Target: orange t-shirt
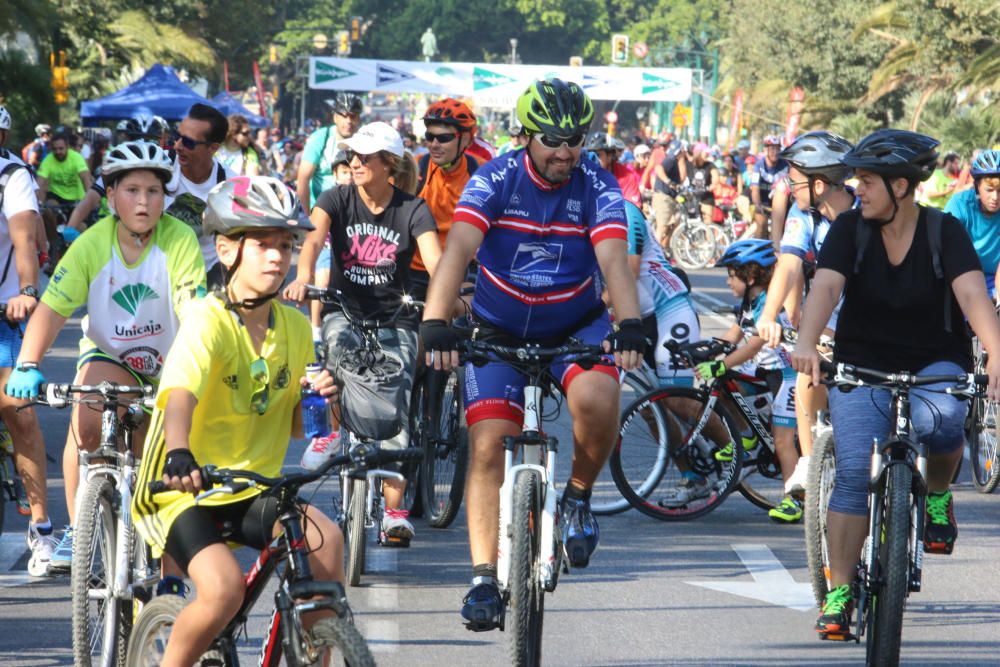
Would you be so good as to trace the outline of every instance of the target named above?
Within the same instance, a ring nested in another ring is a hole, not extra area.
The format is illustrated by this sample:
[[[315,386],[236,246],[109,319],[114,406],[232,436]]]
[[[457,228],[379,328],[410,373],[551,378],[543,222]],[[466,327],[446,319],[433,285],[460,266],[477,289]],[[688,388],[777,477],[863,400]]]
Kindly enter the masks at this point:
[[[445,171],[428,158],[428,167],[426,177],[418,196],[425,200],[437,224],[440,243],[444,247],[447,235],[452,225],[455,207],[470,176],[467,160],[464,155],[459,160],[457,166],[450,172]],[[411,263],[411,269],[426,272],[427,270],[423,263],[418,248]],[[473,156],[478,165],[483,163]]]

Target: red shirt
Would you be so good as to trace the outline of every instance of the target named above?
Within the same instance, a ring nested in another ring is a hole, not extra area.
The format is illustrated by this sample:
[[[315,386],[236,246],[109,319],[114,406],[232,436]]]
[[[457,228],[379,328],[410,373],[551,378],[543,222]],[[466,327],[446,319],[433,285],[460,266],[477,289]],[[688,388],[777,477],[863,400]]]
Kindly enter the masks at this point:
[[[612,166],[612,172],[619,184],[624,199],[632,203],[641,209],[642,205],[640,191],[640,183],[639,178],[634,170],[627,166],[616,161]]]

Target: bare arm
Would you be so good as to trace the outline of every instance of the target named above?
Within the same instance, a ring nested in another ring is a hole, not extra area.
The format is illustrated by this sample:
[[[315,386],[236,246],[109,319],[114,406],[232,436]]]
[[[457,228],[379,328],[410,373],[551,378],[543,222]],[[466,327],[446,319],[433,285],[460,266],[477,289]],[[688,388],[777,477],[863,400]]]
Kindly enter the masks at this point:
[[[606,239],[595,245],[595,253],[600,269],[606,280],[607,287],[616,318],[619,323],[625,320],[641,318],[639,307],[636,281],[629,266],[626,241],[618,239]],[[630,370],[638,366],[641,361],[641,355],[633,350],[628,352],[615,352],[616,363],[625,370]]]
[[[795,283],[795,278],[802,269],[802,260],[796,255],[789,253],[782,253],[779,257],[770,283],[767,290],[765,303],[761,316],[758,320],[758,330],[769,346],[774,347],[781,343],[782,334],[780,325],[777,325],[777,319],[783,304],[791,288]]]
[[[297,273],[295,281],[286,287],[283,294],[284,298],[291,301],[301,302],[305,295],[305,286],[311,284],[315,278],[315,264],[329,230],[332,222],[328,212],[316,206],[313,210],[310,220],[315,229],[308,233],[302,245],[298,261]]]
[[[629,255],[628,260],[629,268],[636,280],[639,278],[641,269],[641,257],[638,255]]]
[[[38,262],[36,252],[36,232],[39,228],[38,215],[35,211],[27,210],[12,216],[8,223],[9,233],[13,246],[15,263],[20,289],[38,286]],[[7,318],[18,322],[26,319],[35,309],[39,302],[35,297],[19,295],[7,300]]]
[[[49,188],[49,184],[46,178],[36,174],[35,177],[37,188],[37,197],[40,204],[45,202]]]
[[[198,402],[194,394],[184,388],[175,388],[169,393],[164,413],[164,433],[167,452],[190,449],[190,436],[193,419],[193,413]],[[164,474],[163,482],[175,490],[195,493],[203,487],[203,482],[200,471],[195,470],[189,477],[180,478],[176,477],[171,478]],[[207,462],[197,462],[202,465]]]
[[[952,280],[952,288],[954,295],[977,337],[981,340],[988,353],[987,372],[990,378],[989,393],[991,399],[996,400],[1000,395],[1000,362],[994,364],[994,360],[1000,357],[1000,321],[986,291],[983,275],[980,271],[969,271]]]
[[[481,244],[485,234],[477,228],[467,223],[455,223],[448,234],[448,242],[437,266],[437,270],[429,286],[424,311],[423,320],[450,320],[468,266]],[[434,355],[432,351],[426,351],[426,364],[440,370],[447,370],[459,364],[458,352],[453,350],[451,354]]]
[[[48,351],[67,319],[57,313],[44,303],[39,303],[27,325],[17,363],[30,362],[40,363],[44,355]]]
[[[771,237],[776,249],[780,246],[780,242],[783,235],[785,219],[787,214],[789,195],[783,188],[778,190],[772,190],[771,206],[772,210],[771,217]]]
[[[798,340],[792,357],[793,365],[797,371],[811,376],[813,383],[818,385],[820,380],[819,357],[816,346],[846,283],[846,277],[834,270],[821,268],[816,273],[800,324]]]
[[[422,259],[429,275],[433,277],[435,273],[442,256],[442,252],[438,234],[434,231],[429,231],[422,234],[416,239],[418,248]]]
[[[93,183],[93,178],[89,170],[81,170],[78,175],[80,179],[83,184],[85,191],[89,190]]]
[[[69,218],[68,226],[80,231],[84,231],[84,220],[100,205],[101,197],[99,193],[92,189],[88,189],[84,199],[79,202],[72,212]]]
[[[309,207],[310,197],[310,182],[315,172],[316,166],[313,164],[304,160],[300,160],[296,183],[296,192],[298,197],[307,216],[310,215]]]

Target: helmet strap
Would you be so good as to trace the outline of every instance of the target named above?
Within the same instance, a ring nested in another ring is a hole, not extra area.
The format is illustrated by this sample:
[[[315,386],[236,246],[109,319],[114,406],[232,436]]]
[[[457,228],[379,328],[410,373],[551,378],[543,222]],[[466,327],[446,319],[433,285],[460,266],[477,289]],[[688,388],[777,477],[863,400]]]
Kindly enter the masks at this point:
[[[133,241],[134,245],[138,248],[142,248],[145,243],[150,239],[155,229],[155,228],[142,233],[137,233],[130,230],[121,219],[119,215],[115,215],[119,223]]]
[[[891,185],[890,176],[883,174],[882,179],[893,207],[893,213],[886,219],[875,219],[863,218],[865,222],[877,228],[881,228],[886,226],[894,220],[899,209],[898,202]]]
[[[217,290],[217,294],[222,301],[227,309],[234,311],[239,308],[252,310],[264,305],[276,297],[280,294],[280,289],[272,293],[262,296],[234,302],[230,295],[230,284],[236,273],[241,263],[243,250],[246,236],[245,234],[240,236],[240,242],[236,258],[232,266],[227,268],[223,264],[224,285],[222,289]]]
[[[456,137],[459,148],[456,149],[456,153],[453,159],[447,163],[439,167],[445,171],[449,171],[457,165],[464,155],[469,146],[471,146],[471,140],[468,146],[461,148],[462,134],[468,131],[456,126],[458,131]]]

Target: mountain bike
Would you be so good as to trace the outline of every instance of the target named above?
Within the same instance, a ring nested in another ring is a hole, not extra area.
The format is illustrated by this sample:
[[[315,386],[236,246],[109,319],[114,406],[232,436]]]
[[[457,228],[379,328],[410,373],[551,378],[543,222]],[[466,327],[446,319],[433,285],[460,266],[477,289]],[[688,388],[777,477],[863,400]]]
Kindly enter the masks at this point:
[[[273,577],[277,575],[279,582],[274,594],[274,604],[257,664],[270,667],[280,664],[283,652],[289,665],[311,665],[322,659],[326,651],[331,651],[345,664],[354,667],[376,665],[367,644],[355,626],[344,588],[339,582],[314,580],[308,560],[309,549],[303,531],[304,512],[298,495],[303,486],[327,476],[336,469],[347,469],[349,475],[364,475],[366,470],[386,463],[411,459],[420,453],[408,450],[392,452],[380,451],[366,445],[354,449],[350,454],[333,457],[314,471],[269,478],[251,471],[218,469],[209,465],[203,467],[203,477],[216,486],[197,495],[196,502],[216,494],[235,494],[251,487],[265,487],[263,493],[274,496],[278,502],[277,514],[283,530],[260,554],[246,575],[243,604],[198,664],[238,667],[237,639],[245,626],[251,611]],[[180,596],[162,595],[148,603],[137,618],[128,649],[128,667],[160,665],[173,623],[186,602]],[[332,611],[334,615],[316,621],[311,630],[305,630],[301,614],[324,609]],[[155,493],[167,490],[161,481],[150,482],[150,489]]]
[[[670,256],[685,270],[696,270],[706,267],[716,256],[717,245],[714,232],[703,222],[697,190],[685,188],[678,193],[675,198],[679,208],[680,223],[673,230],[669,243]]]
[[[542,431],[543,403],[549,367],[556,359],[585,366],[610,363],[600,346],[586,345],[572,339],[557,347],[544,347],[529,343],[509,345],[477,340],[479,329],[462,331],[467,337],[460,345],[462,361],[477,364],[499,361],[511,366],[527,377],[524,389],[524,415],[521,435],[504,437],[504,480],[500,490],[500,500],[497,581],[507,609],[501,618],[501,629],[510,632],[508,647],[511,663],[515,665],[538,665],[541,661],[545,594],[555,591],[560,571],[568,572],[568,564],[564,563],[559,522],[559,498],[554,481],[558,440]],[[515,463],[515,454],[519,449],[521,463]]]
[[[99,408],[102,413],[101,440],[94,452],[79,450],[80,491],[77,495],[71,580],[72,633],[75,665],[123,665],[136,605],[148,601],[159,579],[160,569],[145,543],[136,536],[131,513],[131,502],[139,460],[133,454],[133,435],[145,418],[144,407],[151,407],[155,394],[154,387],[115,385],[105,381],[96,385],[42,384],[39,390],[43,397],[28,404],[62,408],[72,404]]]
[[[966,431],[973,484],[982,493],[992,493],[1000,483],[1000,448],[997,441],[997,403],[986,398],[971,399]],[[986,374],[987,353],[978,338],[974,339],[976,365],[974,370],[978,374]]]
[[[907,372],[889,373],[842,363],[834,365],[823,361],[820,368],[833,378],[827,382],[832,386],[849,388],[865,386],[889,390],[891,407],[890,430],[887,440],[873,442],[869,505],[869,528],[854,589],[856,604],[856,635],[835,633],[820,634],[823,639],[860,641],[866,635],[866,663],[870,665],[896,665],[899,661],[903,616],[906,598],[921,589],[923,565],[928,449],[913,433],[910,412],[910,389],[940,383],[953,385],[941,390],[924,390],[975,398],[981,396],[981,391],[988,383],[988,376],[974,374],[919,376]]]

